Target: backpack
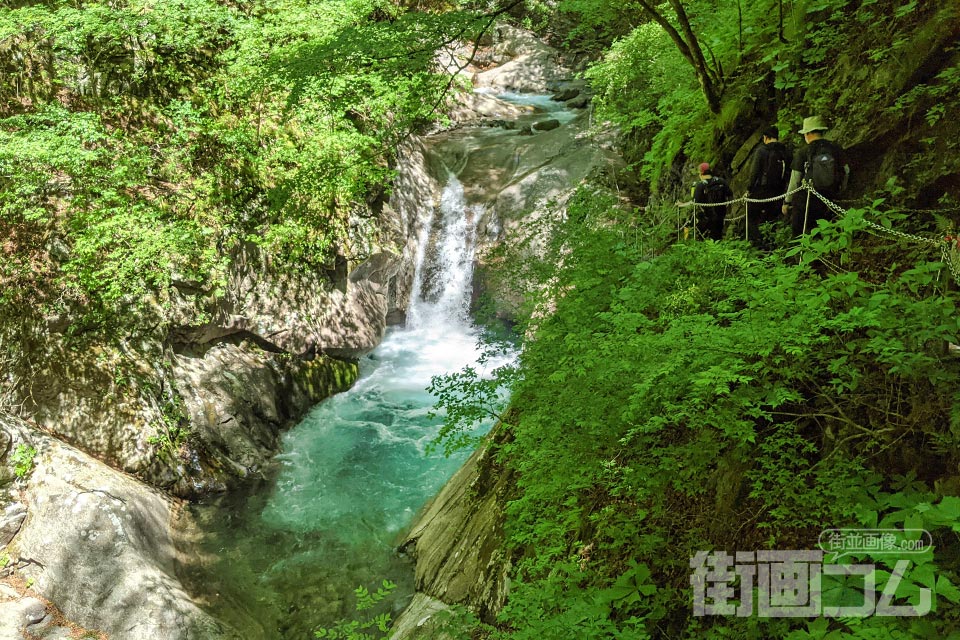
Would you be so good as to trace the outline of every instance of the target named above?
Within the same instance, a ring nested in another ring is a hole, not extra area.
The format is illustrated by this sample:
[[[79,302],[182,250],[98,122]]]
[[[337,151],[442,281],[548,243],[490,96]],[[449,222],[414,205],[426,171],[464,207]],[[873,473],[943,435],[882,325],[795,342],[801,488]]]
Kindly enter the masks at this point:
[[[811,149],[809,159],[805,164],[804,179],[812,183],[815,190],[822,193],[837,192],[840,188],[842,181],[840,170],[840,163],[835,148],[829,144],[819,144]]]
[[[780,193],[785,192],[789,176],[790,157],[785,145],[774,143],[768,146],[764,166],[761,174],[759,187],[764,191]]]
[[[715,176],[704,182],[703,194],[706,203],[716,204],[726,201],[732,194],[726,182],[722,179]]]

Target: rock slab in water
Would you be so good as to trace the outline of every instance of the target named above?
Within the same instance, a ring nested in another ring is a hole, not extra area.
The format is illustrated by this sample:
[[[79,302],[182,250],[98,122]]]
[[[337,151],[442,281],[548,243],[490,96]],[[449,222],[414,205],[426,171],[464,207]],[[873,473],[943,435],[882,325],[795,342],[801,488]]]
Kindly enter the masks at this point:
[[[506,600],[509,587],[508,575],[511,564],[503,549],[503,502],[514,476],[497,466],[491,444],[487,444],[476,451],[420,514],[399,547],[416,560],[416,589],[420,593],[450,604],[465,604],[475,609],[484,620],[490,622]],[[421,626],[425,612],[412,607],[397,621],[397,627],[416,629]],[[416,634],[394,638],[420,638]],[[495,431],[491,438],[503,437]],[[411,624],[410,616],[418,619]]]
[[[585,94],[581,94],[581,95],[566,101],[565,104],[566,107],[572,109],[583,109],[589,104],[591,99],[589,95]]]
[[[442,632],[434,619],[435,614],[451,609],[447,604],[423,593],[417,593],[403,613],[393,626],[391,630],[390,640],[415,640],[419,638],[429,638],[439,640],[451,640],[449,636]]]
[[[549,131],[558,128],[560,124],[559,120],[555,119],[547,119],[534,123],[531,127],[536,131]]]
[[[576,97],[580,94],[580,89],[571,87],[569,88],[563,89],[555,93],[551,96],[551,100],[559,102],[566,102]]]

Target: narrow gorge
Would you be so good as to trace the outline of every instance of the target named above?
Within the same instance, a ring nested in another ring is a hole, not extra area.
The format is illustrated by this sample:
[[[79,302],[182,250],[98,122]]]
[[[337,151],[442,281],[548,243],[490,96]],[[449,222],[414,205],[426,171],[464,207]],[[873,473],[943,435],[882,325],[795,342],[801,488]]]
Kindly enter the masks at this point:
[[[676,0],[620,4],[583,0],[478,3],[384,0],[15,0],[0,7],[0,640],[929,640],[960,640],[960,126],[960,10],[956,0]]]
[[[209,308],[209,295],[187,282],[175,283],[161,312],[170,333],[126,354],[138,359],[163,353],[171,368],[149,372],[191,424],[192,436],[178,456],[154,458],[111,425],[136,427],[115,417],[165,409],[139,406],[119,393],[98,397],[96,364],[88,375],[52,367],[33,371],[33,384],[61,392],[30,397],[36,405],[29,423],[5,417],[9,448],[35,447],[37,465],[26,485],[9,493],[5,528],[12,569],[73,621],[116,638],[163,639],[227,637],[249,639],[306,638],[319,626],[350,617],[354,587],[380,579],[396,581],[395,615],[411,601],[416,587],[407,544],[400,537],[423,506],[464,462],[466,455],[426,454],[443,418],[428,418],[434,399],[426,392],[432,377],[475,365],[483,350],[484,330],[473,323],[472,308],[492,301],[492,322],[509,322],[517,301],[487,285],[492,269],[483,259],[498,244],[517,241],[524,226],[544,215],[562,215],[564,199],[587,177],[613,171],[619,162],[609,143],[588,135],[589,115],[582,83],[571,83],[570,71],[556,65],[557,53],[522,31],[503,27],[486,72],[470,67],[477,90],[460,94],[449,127],[403,144],[390,200],[382,204],[373,256],[334,277],[277,273],[256,246],[245,246],[231,258],[225,295]],[[171,498],[87,456],[91,453],[191,502]],[[317,400],[332,394],[288,432],[282,429]],[[45,349],[57,348],[55,339],[38,328],[34,338]],[[29,633],[49,633],[48,616],[31,622]],[[508,353],[482,365],[490,369],[512,357]]]

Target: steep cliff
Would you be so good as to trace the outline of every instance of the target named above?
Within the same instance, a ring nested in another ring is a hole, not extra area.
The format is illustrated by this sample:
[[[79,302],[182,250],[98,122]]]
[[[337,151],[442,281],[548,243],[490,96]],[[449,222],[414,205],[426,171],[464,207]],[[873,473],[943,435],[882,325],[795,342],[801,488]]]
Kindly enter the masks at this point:
[[[494,433],[485,445],[478,449],[419,514],[399,545],[400,552],[407,554],[416,561],[416,581],[417,597],[395,625],[394,640],[419,637],[417,629],[425,624],[437,611],[446,608],[436,603],[466,605],[483,619],[491,621],[505,601],[509,590],[509,572],[511,565],[505,549],[502,528],[506,501],[512,490],[513,475],[496,462],[497,437]]]
[[[181,495],[221,489],[254,472],[275,452],[279,433],[316,402],[350,385],[356,376],[355,358],[373,349],[384,333],[388,314],[402,305],[404,288],[397,275],[405,267],[400,254],[380,252],[336,281],[327,274],[277,272],[263,253],[247,246],[231,258],[224,291],[198,290],[185,283],[175,284],[134,327],[117,327],[127,335],[67,335],[42,317],[21,316],[7,320],[2,331],[20,339],[18,352],[8,360],[8,374],[20,381],[7,403],[61,438],[115,466]],[[400,236],[396,244],[403,248],[408,237]]]

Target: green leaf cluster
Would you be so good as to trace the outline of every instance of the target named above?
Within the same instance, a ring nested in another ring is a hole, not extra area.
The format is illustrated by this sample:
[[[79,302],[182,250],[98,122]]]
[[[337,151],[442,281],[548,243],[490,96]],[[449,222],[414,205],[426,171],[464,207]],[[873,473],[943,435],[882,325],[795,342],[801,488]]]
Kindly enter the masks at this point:
[[[907,620],[830,621],[828,631],[846,639],[869,627],[917,637],[921,628],[945,634],[957,621],[954,599],[958,480],[957,386],[960,364],[944,355],[944,345],[960,333],[955,299],[943,291],[944,264],[916,255],[911,263],[880,268],[873,259],[887,244],[865,233],[864,217],[879,218],[874,210],[861,210],[834,224],[824,223],[797,247],[762,257],[740,242],[665,243],[652,254],[626,238],[597,198],[573,198],[568,217],[553,225],[549,277],[539,282],[540,304],[553,312],[530,319],[518,369],[511,379],[511,407],[500,426],[510,434],[500,446],[501,460],[518,474],[517,490],[507,504],[506,536],[516,565],[510,597],[499,621],[502,635],[511,638],[555,637],[558,628],[586,638],[699,637],[780,637],[805,628],[805,621],[692,617],[688,561],[697,550],[815,549],[821,530],[841,526],[928,528],[936,538],[936,552],[916,565],[914,582],[904,581],[899,597],[910,599],[912,584],[939,589],[939,612],[919,626]]]
[[[315,637],[331,640],[373,640],[377,638],[385,638],[390,626],[390,613],[380,613],[361,620],[340,620],[332,627],[318,629],[315,633]],[[357,599],[356,607],[357,613],[369,611],[388,598],[397,585],[385,579],[375,592],[371,592],[364,586],[358,586],[354,592]]]
[[[467,12],[419,13],[379,0],[261,0],[243,5],[204,0],[167,3],[126,0],[118,3],[84,2],[31,3],[2,13],[0,34],[7,60],[20,60],[0,79],[0,228],[7,257],[0,266],[0,303],[30,306],[26,291],[37,291],[46,304],[77,304],[87,310],[83,327],[128,322],[153,303],[165,304],[174,285],[216,296],[223,289],[226,265],[241,242],[262,246],[277,269],[326,269],[339,254],[358,261],[380,241],[361,221],[369,202],[382,197],[399,143],[413,130],[433,121],[451,82],[433,68],[436,47],[476,32],[486,24]]]
[[[14,472],[17,478],[23,479],[29,475],[33,469],[35,464],[35,459],[38,453],[37,449],[31,445],[22,444],[18,444],[11,457],[11,460],[14,464]]]

